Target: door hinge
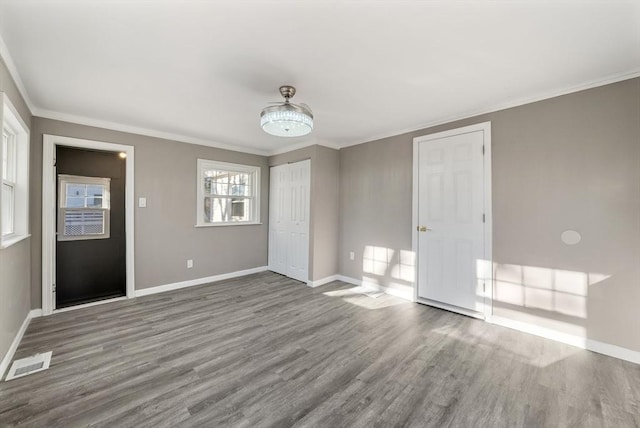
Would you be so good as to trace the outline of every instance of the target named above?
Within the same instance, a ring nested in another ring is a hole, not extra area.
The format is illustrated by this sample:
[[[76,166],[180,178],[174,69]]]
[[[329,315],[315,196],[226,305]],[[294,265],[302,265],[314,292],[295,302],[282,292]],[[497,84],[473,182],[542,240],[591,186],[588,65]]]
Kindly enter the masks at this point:
[[[483,293],[487,292],[486,291],[486,284],[487,283],[483,282]]]
[[[482,219],[483,223],[486,223],[486,214],[483,213]]]
[[[55,293],[56,291],[56,284],[52,284],[52,292]]]

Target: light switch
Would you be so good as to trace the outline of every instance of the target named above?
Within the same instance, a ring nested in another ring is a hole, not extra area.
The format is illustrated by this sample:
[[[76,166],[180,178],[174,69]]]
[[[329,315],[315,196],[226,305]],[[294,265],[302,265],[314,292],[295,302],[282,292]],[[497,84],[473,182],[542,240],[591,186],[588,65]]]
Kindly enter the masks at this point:
[[[147,200],[146,197],[140,197],[138,206],[141,208],[146,208],[147,204]]]

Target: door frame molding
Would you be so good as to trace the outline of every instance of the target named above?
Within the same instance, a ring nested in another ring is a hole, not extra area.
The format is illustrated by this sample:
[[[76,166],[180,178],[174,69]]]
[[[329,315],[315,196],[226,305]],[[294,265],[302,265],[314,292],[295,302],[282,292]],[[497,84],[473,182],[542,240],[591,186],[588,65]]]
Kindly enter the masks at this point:
[[[59,145],[69,147],[126,153],[125,166],[126,170],[125,189],[125,224],[126,246],[126,298],[133,298],[135,293],[134,232],[134,146],[45,134],[43,138],[42,222],[42,312],[44,316],[57,312],[53,296],[53,284],[55,280],[56,208],[55,148]],[[88,305],[79,305],[75,308],[84,307]],[[102,302],[108,302],[113,299],[109,299]]]
[[[415,256],[414,283],[414,301],[430,304],[430,302],[419,298],[418,293],[419,264],[418,245],[418,233],[416,229],[418,225],[419,191],[418,187],[419,179],[419,143],[479,131],[483,131],[484,151],[483,161],[484,203],[485,222],[484,233],[484,246],[485,262],[481,273],[486,285],[484,295],[483,315],[485,320],[489,320],[493,313],[492,309],[494,282],[492,252],[492,207],[491,160],[492,156],[491,143],[491,121],[416,137],[413,140],[413,175],[412,198],[412,250]],[[447,305],[446,309],[469,315],[464,309]],[[444,304],[440,303],[440,308]]]

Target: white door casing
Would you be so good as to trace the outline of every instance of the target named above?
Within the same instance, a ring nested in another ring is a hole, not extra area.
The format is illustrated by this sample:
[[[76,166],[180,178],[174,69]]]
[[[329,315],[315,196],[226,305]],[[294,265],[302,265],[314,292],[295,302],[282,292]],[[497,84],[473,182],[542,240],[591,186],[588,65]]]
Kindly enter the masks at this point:
[[[133,298],[135,290],[134,223],[134,146],[125,145],[44,134],[43,139],[43,181],[42,204],[42,309],[43,315],[49,315],[56,311],[63,311],[77,309],[107,302],[112,300],[107,300],[56,310],[53,293],[55,281],[56,204],[57,206],[55,162],[56,145],[116,152],[121,152],[126,155],[125,212],[126,258],[126,298]]]
[[[488,318],[491,312],[491,248],[490,223],[491,219],[490,200],[490,151],[490,124],[486,123],[414,139],[414,247],[417,268],[416,301],[442,307],[469,315]],[[421,232],[417,228],[428,228]]]
[[[304,282],[308,281],[309,238],[310,186],[310,161],[307,160],[271,168],[270,201],[270,217],[269,268],[273,271]]]

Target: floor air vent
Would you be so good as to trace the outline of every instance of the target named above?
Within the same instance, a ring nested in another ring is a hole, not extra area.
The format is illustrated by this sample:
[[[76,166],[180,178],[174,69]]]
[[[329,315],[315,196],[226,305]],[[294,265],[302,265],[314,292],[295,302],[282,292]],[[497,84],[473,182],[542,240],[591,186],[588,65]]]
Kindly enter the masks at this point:
[[[14,361],[5,379],[7,381],[24,376],[48,369],[49,368],[52,352],[50,351],[45,353],[40,354]]]

